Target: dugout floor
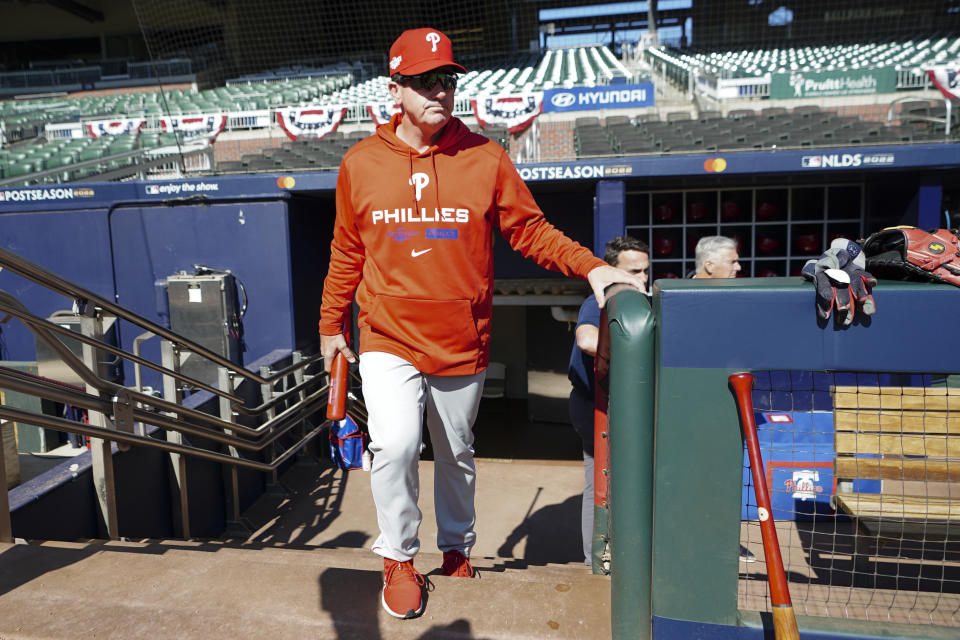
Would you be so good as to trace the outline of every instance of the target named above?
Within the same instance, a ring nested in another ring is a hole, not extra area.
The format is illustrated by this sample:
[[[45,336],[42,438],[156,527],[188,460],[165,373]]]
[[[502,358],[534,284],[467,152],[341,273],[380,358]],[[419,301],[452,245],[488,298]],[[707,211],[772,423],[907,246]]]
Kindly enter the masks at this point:
[[[326,464],[302,462],[281,477],[283,489],[264,496],[244,514],[251,533],[217,541],[156,541],[49,543],[34,545],[0,545],[0,638],[323,638],[352,639],[403,638],[609,638],[609,578],[593,575],[582,563],[579,540],[579,500],[583,466],[577,461],[518,461],[485,459],[478,461],[478,543],[472,556],[481,576],[473,581],[436,575],[441,559],[435,548],[436,526],[431,507],[432,463],[426,460],[421,467],[422,544],[415,565],[432,583],[424,616],[403,622],[385,614],[379,604],[382,561],[368,550],[377,529],[367,472],[335,470]]]
[[[481,578],[471,581],[435,575],[441,559],[434,546],[436,527],[430,506],[432,462],[422,462],[423,548],[416,565],[432,582],[426,613],[419,619],[401,622],[386,615],[378,605],[381,562],[367,549],[377,531],[367,473],[335,471],[327,464],[299,463],[282,477],[283,490],[266,495],[244,514],[251,532],[217,541],[154,541],[47,543],[36,545],[0,545],[0,638],[303,638],[459,638],[609,638],[609,578],[593,575],[579,560],[579,498],[582,468],[578,461],[482,459],[478,461],[478,543],[473,556]],[[895,562],[889,548],[867,562],[880,566],[852,575],[848,531],[825,524],[782,522],[778,527],[795,610],[802,615],[955,626],[960,600],[952,581],[960,566],[949,553],[938,559],[923,556]],[[763,552],[756,523],[743,523],[741,539],[759,557],[756,563],[740,564],[739,605],[743,610],[769,611]]]

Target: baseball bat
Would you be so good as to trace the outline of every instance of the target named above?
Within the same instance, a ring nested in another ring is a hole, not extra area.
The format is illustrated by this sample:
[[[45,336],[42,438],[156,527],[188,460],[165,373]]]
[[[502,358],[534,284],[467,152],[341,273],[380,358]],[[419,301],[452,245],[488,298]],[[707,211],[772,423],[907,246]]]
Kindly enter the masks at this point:
[[[754,486],[771,597],[775,637],[779,640],[799,640],[799,634],[782,560],[779,544],[772,514],[770,498],[763,472],[763,467],[757,432],[751,393],[755,377],[749,373],[742,372],[730,375],[728,379],[735,394],[748,454]]]
[[[331,368],[328,392],[328,400],[326,413],[326,417],[331,420],[341,420],[345,417],[346,409],[347,380],[348,368],[348,364],[346,358],[342,352],[338,352],[335,357]]]

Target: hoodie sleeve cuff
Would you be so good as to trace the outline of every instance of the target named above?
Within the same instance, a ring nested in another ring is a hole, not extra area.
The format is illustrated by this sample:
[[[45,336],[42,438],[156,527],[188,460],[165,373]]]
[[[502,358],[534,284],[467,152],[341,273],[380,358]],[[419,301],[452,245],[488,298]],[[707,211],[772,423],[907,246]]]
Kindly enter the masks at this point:
[[[586,279],[589,272],[598,267],[608,266],[605,261],[590,254],[590,258],[588,260],[584,260],[582,264],[582,270],[580,274],[580,278]]]
[[[332,322],[321,319],[318,323],[318,334],[328,336],[343,334],[343,326],[341,322]]]

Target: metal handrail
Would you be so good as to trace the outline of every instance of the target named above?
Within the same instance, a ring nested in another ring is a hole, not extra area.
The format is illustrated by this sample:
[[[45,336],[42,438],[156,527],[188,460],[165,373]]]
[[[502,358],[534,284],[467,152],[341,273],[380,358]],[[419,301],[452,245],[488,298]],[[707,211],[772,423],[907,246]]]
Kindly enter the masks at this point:
[[[897,113],[896,108],[898,104],[914,101],[925,101],[930,100],[930,98],[910,96],[903,96],[890,102],[886,115],[888,124],[896,120],[902,123],[905,121],[919,121],[945,125],[944,136],[949,137],[951,130],[952,118],[952,101],[944,97],[941,97],[944,103],[945,113],[944,117],[934,116]]]
[[[157,398],[151,395],[144,394],[138,390],[130,390],[116,383],[100,378],[85,365],[64,343],[48,333],[40,324],[41,319],[26,311],[22,304],[7,293],[0,291],[0,301],[6,301],[0,308],[11,308],[29,317],[25,320],[20,318],[36,337],[53,350],[69,368],[79,375],[84,382],[101,393],[113,395],[121,390],[130,394],[133,399],[142,403],[158,406],[169,412],[177,413],[180,417],[189,416],[208,423],[213,427],[244,430],[250,428],[225,421],[206,413],[186,408],[180,405]]]
[[[122,450],[134,444],[164,451],[173,456],[185,455],[230,465],[232,469],[233,493],[237,492],[237,467],[272,473],[331,424],[328,419],[315,426],[307,421],[327,403],[329,382],[309,393],[304,392],[305,383],[295,385],[298,401],[270,418],[258,427],[252,428],[165,400],[146,395],[98,378],[103,387],[93,386],[93,393],[86,393],[78,387],[0,366],[0,387],[43,398],[61,401],[112,418],[100,426],[24,411],[0,404],[0,418],[96,438],[101,443],[93,447],[93,478],[110,538],[117,537],[117,517],[113,473],[104,469],[98,458],[111,455],[109,443],[116,442]],[[271,451],[268,463],[239,457],[238,449],[254,452],[264,451],[300,424],[309,425],[310,429],[278,455]],[[12,541],[13,537],[6,484],[0,481],[0,541]],[[171,432],[181,435],[197,436],[227,446],[230,453],[222,453],[186,444],[178,437],[170,438]],[[165,440],[132,433],[134,422],[152,425],[169,433]],[[185,487],[181,487],[181,513],[185,537],[190,537]],[[57,343],[68,356],[65,360],[76,359],[66,346],[41,328],[32,327],[50,341]],[[2,443],[0,442],[0,479],[4,477]],[[304,382],[314,384],[324,380],[319,376],[312,376]],[[221,399],[221,411],[230,406],[229,400]],[[238,518],[237,505],[234,499],[234,519]],[[244,436],[260,436],[259,440],[250,440]],[[116,392],[111,395],[103,391],[111,388]],[[264,395],[273,396],[272,391],[264,390]],[[281,395],[290,396],[290,388]]]
[[[311,408],[326,400],[329,386],[325,385],[256,428],[225,421],[209,414],[186,408],[154,397],[130,393],[131,399],[152,407],[155,411],[146,411],[133,406],[132,415],[135,420],[168,430],[187,432],[250,450],[259,450],[266,446],[264,442],[223,434],[224,429],[236,434],[257,437],[280,430],[279,426],[289,420],[291,415],[304,413],[302,406],[308,403]],[[63,386],[56,381],[50,381],[35,375],[0,366],[0,387],[106,414],[113,413],[113,401]],[[198,418],[209,425],[186,422],[185,417]],[[177,421],[155,412],[178,413]],[[271,436],[266,443],[272,442],[276,438]]]
[[[201,345],[116,304],[8,250],[0,248],[0,266],[18,275],[71,299],[78,301],[82,305],[91,304],[152,333],[234,372],[239,375],[258,384],[269,384],[281,376],[275,374],[266,378],[252,372]]]
[[[258,375],[189,340],[79,286],[7,250],[0,248],[0,266],[52,291],[75,300],[85,325],[79,333],[33,313],[9,293],[0,290],[0,314],[15,317],[86,385],[81,387],[0,366],[0,387],[90,410],[92,425],[0,405],[0,418],[92,437],[94,484],[109,537],[117,537],[117,516],[110,443],[117,443],[123,451],[132,444],[167,451],[173,458],[176,482],[180,489],[183,536],[189,537],[189,512],[181,454],[230,465],[233,498],[227,500],[233,521],[239,520],[238,467],[272,473],[331,423],[325,419],[315,426],[310,419],[320,412],[329,395],[329,377],[307,369],[323,360],[319,354],[303,358],[297,352],[292,363],[276,371],[263,367]],[[146,366],[164,376],[164,398],[142,392],[139,383],[133,390],[101,376],[97,357],[99,351],[132,361],[136,367]],[[103,318],[111,316],[124,319],[146,331],[138,337],[133,354],[100,339]],[[178,348],[214,362],[219,368],[219,389],[179,372]],[[220,399],[219,416],[182,405],[180,385],[191,385]],[[162,366],[139,355],[139,342],[152,334],[164,339]],[[242,394],[235,393],[235,376],[259,386],[262,399],[256,406],[248,405]],[[0,540],[10,540],[11,532],[6,486],[0,487]],[[182,436],[197,437],[228,448],[227,454],[182,442]],[[297,441],[278,452],[272,446],[299,425]],[[164,439],[147,436],[144,430],[134,434],[136,423],[153,426],[167,433]],[[68,337],[84,345],[84,358],[78,357],[63,339]],[[239,452],[266,452],[268,463],[241,457]],[[258,427],[235,422],[236,416],[257,417]],[[282,390],[273,388],[282,379]]]
[[[140,445],[169,452],[193,456],[221,463],[262,471],[274,471],[330,424],[326,419],[271,462],[267,463],[236,457],[174,442],[112,430],[105,429],[53,416],[43,415],[17,409],[4,405],[0,405],[0,418],[73,433],[130,445]]]
[[[79,333],[31,313],[8,293],[0,290],[0,313],[7,313],[21,320],[36,337],[53,349],[57,349],[57,345],[43,332],[33,331],[38,327],[58,333],[144,366],[200,389],[230,400],[234,403],[234,408],[238,413],[249,416],[259,415],[307,386],[308,379],[255,407],[249,408],[242,404],[244,400],[238,396],[224,391],[195,379],[152,362],[140,356],[132,354],[105,342]],[[273,380],[292,373],[322,359],[321,355],[317,354],[288,366],[272,375]],[[74,356],[64,363],[80,376],[90,370]],[[97,385],[102,391],[112,391],[112,384],[98,378],[95,382],[102,382],[103,386]]]
[[[52,348],[56,348],[52,341],[48,341],[44,333],[33,331],[37,327],[67,336],[74,340],[87,344],[112,354],[122,357],[140,365],[145,366],[165,375],[169,375],[182,382],[187,382],[203,390],[229,399],[240,404],[244,400],[236,395],[226,393],[214,387],[185,375],[156,364],[140,356],[131,354],[105,342],[79,333],[31,313],[18,301],[7,292],[0,290],[0,313],[6,313],[20,319],[36,337]],[[89,371],[83,363],[74,357],[74,364],[79,364],[79,368],[67,361],[63,362],[82,378],[84,371]]]

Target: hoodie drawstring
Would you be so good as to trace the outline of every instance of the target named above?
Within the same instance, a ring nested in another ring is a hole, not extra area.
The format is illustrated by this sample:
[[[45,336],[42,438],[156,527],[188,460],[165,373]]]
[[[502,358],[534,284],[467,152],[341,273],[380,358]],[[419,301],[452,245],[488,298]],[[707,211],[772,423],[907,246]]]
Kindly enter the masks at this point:
[[[409,178],[408,182],[412,188],[413,206],[411,213],[414,214],[418,211],[419,204],[416,197],[417,189],[416,184],[413,178],[413,154],[412,150],[408,152],[409,170]]]
[[[435,187],[435,200],[437,208],[440,208],[439,191],[439,176],[436,165],[436,153],[431,151],[431,155],[433,174],[433,179]]]

